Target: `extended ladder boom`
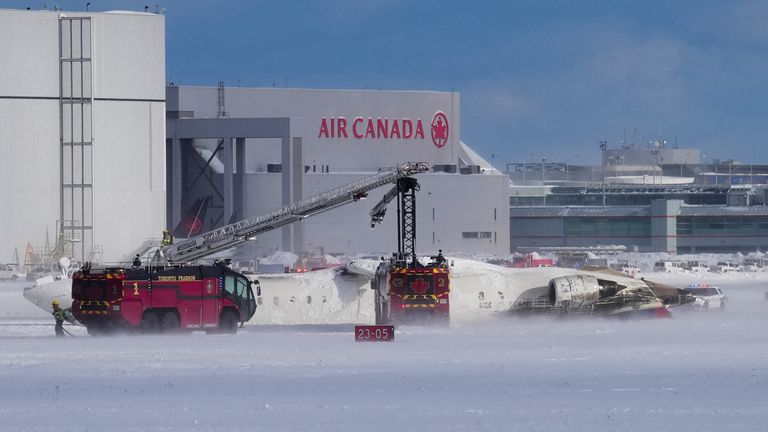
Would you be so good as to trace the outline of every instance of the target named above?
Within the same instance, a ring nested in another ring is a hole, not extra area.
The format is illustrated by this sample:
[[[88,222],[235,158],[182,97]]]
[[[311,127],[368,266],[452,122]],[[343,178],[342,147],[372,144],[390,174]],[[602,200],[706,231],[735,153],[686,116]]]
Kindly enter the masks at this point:
[[[395,183],[402,178],[429,171],[428,164],[421,162],[407,162],[395,168],[382,171],[374,175],[295,203],[265,215],[246,219],[208,232],[189,239],[185,239],[175,244],[163,247],[160,251],[167,261],[177,263],[191,262],[237,245],[252,239],[258,235],[281,227],[334,208],[366,197],[368,192],[382,186]]]

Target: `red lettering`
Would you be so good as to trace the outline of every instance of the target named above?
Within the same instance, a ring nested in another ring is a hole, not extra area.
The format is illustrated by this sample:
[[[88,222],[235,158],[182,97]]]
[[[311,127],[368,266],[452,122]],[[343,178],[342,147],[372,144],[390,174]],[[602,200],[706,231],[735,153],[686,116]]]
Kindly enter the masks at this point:
[[[327,138],[329,136],[327,122],[326,124],[326,119],[324,116],[321,121],[321,124],[319,133],[318,137],[323,137]]]
[[[413,125],[411,120],[409,119],[403,119],[402,136],[403,139],[407,139],[411,138],[413,130]]]
[[[377,133],[376,131],[377,138],[388,138],[388,125],[389,121],[386,117],[383,121],[380,117],[377,120]]]
[[[351,135],[357,139],[425,139],[425,133],[422,119],[418,118],[415,121],[409,118],[393,119],[379,117],[374,120],[371,116],[366,119],[362,117],[356,117],[352,120],[351,129]],[[321,138],[349,138],[350,133],[348,130],[349,123],[346,117],[322,117],[318,137]]]
[[[415,138],[419,138],[423,139],[425,138],[424,131],[421,119],[419,119],[418,118],[416,127]]]
[[[399,123],[397,119],[393,119],[392,124],[392,128],[389,135],[392,138],[396,138],[400,139],[401,137],[399,125]]]
[[[362,124],[364,120],[360,117],[356,117],[353,122],[353,134],[355,138],[359,139],[363,138],[363,134],[358,130],[358,125]]]

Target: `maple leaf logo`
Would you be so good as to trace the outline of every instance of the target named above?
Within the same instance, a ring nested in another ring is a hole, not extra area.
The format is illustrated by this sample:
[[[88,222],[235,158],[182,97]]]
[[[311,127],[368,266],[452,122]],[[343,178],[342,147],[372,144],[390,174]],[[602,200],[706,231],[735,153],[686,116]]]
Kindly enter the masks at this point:
[[[429,288],[429,284],[422,278],[418,278],[411,283],[411,290],[416,293],[418,294],[422,294],[426,292]]]
[[[446,116],[443,112],[439,111],[434,115],[431,125],[431,135],[433,143],[436,147],[441,148],[447,143],[449,134],[449,126],[448,121]]]

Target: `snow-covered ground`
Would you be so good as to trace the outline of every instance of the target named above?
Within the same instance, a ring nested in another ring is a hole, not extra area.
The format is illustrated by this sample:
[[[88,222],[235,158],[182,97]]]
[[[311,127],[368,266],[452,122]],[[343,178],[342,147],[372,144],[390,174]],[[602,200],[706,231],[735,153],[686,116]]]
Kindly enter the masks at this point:
[[[134,336],[90,338],[78,327],[67,327],[76,337],[54,339],[52,318],[20,296],[25,282],[0,282],[0,431],[106,430],[115,431],[252,431],[256,430],[313,431],[443,431],[447,430],[604,431],[692,430],[701,431],[762,431],[768,423],[768,304],[764,300],[768,277],[762,274],[707,275],[707,281],[720,285],[731,300],[725,312],[675,313],[675,319],[626,321],[590,318],[572,319],[517,318],[455,323],[449,328],[398,327],[394,343],[355,343],[352,325],[280,326],[249,325],[236,335]],[[700,281],[696,276],[647,274],[645,278],[678,286]]]

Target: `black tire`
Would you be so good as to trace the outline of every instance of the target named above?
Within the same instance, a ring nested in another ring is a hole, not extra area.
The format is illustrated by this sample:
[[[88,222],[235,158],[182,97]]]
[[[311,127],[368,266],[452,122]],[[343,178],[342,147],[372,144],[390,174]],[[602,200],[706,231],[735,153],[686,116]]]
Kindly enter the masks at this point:
[[[151,311],[146,311],[143,315],[140,327],[142,334],[156,334],[160,332],[161,328],[161,321],[157,314]]]
[[[237,330],[238,322],[239,321],[237,315],[233,311],[229,310],[225,310],[222,314],[219,324],[219,329],[221,333],[232,334],[236,334]]]
[[[14,274],[13,276],[12,274],[12,280],[14,281],[18,279],[18,276]]]
[[[163,314],[161,322],[161,331],[164,333],[172,333],[180,331],[180,320],[179,316],[176,312],[172,311],[168,311]]]

